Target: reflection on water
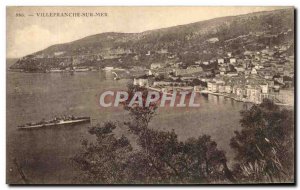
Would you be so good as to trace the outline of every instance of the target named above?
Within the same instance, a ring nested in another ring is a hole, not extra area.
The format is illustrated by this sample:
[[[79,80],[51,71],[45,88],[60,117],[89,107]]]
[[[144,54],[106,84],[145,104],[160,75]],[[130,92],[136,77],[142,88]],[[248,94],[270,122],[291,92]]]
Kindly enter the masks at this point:
[[[70,157],[80,150],[80,140],[84,138],[92,138],[87,132],[88,123],[73,127],[65,127],[57,129],[46,129],[31,131],[18,131],[15,126],[30,122],[40,121],[44,118],[49,119],[59,115],[91,116],[93,123],[102,122],[109,120],[124,120],[126,117],[126,112],[122,111],[117,111],[113,112],[109,109],[98,108],[98,97],[104,90],[111,89],[125,89],[129,80],[124,80],[114,81],[112,73],[98,72],[75,73],[73,76],[67,73],[53,73],[49,74],[35,73],[25,73],[7,72],[7,79],[7,176],[9,183],[21,183],[21,179],[13,163],[13,157],[21,165],[27,177],[34,183],[72,183],[73,179],[78,173],[70,161]],[[159,108],[156,117],[151,123],[151,127],[163,130],[169,130],[174,129],[178,135],[180,140],[184,140],[190,137],[196,137],[202,134],[209,134],[217,142],[219,147],[226,151],[229,158],[232,158],[233,154],[229,146],[229,142],[234,130],[238,129],[239,116],[239,112],[243,107],[241,103],[222,97],[207,95],[209,96],[202,96],[197,100],[200,104],[200,108],[194,109],[181,109]]]

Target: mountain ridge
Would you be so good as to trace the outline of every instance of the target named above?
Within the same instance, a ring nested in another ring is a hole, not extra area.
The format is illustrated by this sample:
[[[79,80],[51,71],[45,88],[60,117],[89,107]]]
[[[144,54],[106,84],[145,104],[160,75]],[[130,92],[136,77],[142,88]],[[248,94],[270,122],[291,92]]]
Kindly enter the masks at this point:
[[[217,50],[217,44],[226,51],[234,52],[249,50],[243,46],[247,43],[242,43],[243,50],[233,47],[225,41],[241,36],[251,34],[251,38],[261,47],[268,45],[271,42],[262,42],[274,40],[266,35],[278,35],[283,32],[290,30],[292,31],[292,36],[294,36],[294,8],[287,8],[285,9],[279,9],[271,11],[263,11],[234,16],[220,17],[186,24],[163,28],[150,30],[138,33],[130,33],[108,32],[96,34],[92,35],[66,43],[52,45],[42,50],[29,55],[28,57],[42,55],[46,57],[56,57],[54,53],[63,52],[63,56],[68,57],[72,57],[82,55],[99,55],[102,59],[109,56],[112,52],[119,51],[117,54],[134,54],[143,58],[139,60],[146,60],[148,66],[151,61],[162,61],[160,55],[155,57],[151,60],[142,57],[150,51],[155,52],[165,50],[170,54],[176,55],[182,61],[181,57],[185,57],[184,52],[195,53],[200,53],[197,59],[208,59],[214,55],[208,56],[198,52],[209,50],[210,54],[215,54]],[[252,33],[262,33],[264,34],[257,38]],[[217,40],[217,43],[206,43],[211,39]],[[276,41],[287,41],[280,39]],[[242,44],[235,44],[237,47]],[[287,39],[291,40],[292,38]]]

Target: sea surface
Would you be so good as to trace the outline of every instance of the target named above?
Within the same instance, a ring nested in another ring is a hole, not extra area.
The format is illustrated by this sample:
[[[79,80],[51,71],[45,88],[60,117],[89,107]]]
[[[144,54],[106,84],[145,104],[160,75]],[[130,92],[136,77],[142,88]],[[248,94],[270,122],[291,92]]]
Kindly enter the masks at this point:
[[[20,167],[25,175],[31,183],[47,184],[64,183],[68,184],[73,183],[76,176],[80,175],[80,172],[73,166],[70,158],[81,150],[81,140],[85,138],[93,140],[93,137],[88,134],[88,128],[91,124],[84,124],[71,127],[66,127],[25,131],[17,130],[17,126],[30,122],[37,122],[43,119],[50,119],[56,116],[64,115],[89,116],[92,118],[92,125],[110,120],[115,121],[117,120],[121,122],[128,119],[128,113],[122,110],[106,109],[100,107],[98,102],[101,92],[111,89],[126,89],[126,85],[132,81],[126,79],[122,79],[117,81],[113,80],[114,75],[108,72],[92,72],[76,73],[73,75],[66,73],[29,73],[13,72],[7,71],[7,109],[6,113],[7,153],[7,183],[23,183],[17,168]],[[178,135],[179,140],[185,140],[191,137],[197,137],[203,134],[209,134],[217,143],[219,148],[225,151],[230,165],[233,161],[234,153],[229,145],[230,140],[234,133],[234,131],[239,129],[240,112],[245,104],[221,97],[209,95],[199,97],[200,108],[186,109],[159,108],[154,119],[150,122],[150,127],[160,130],[171,131],[173,128]],[[126,129],[121,128],[116,130],[117,135],[128,133]]]

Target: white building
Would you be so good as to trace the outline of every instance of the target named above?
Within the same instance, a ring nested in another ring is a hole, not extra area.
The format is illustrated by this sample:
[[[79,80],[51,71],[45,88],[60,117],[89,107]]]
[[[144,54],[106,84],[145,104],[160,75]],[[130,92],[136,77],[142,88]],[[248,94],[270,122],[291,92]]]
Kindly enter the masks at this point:
[[[159,63],[152,63],[150,67],[152,69],[157,69],[162,68],[161,64]]]
[[[269,89],[268,84],[264,84],[266,85],[260,85],[262,93],[266,94],[269,93]]]
[[[216,37],[212,38],[211,38],[207,40],[209,43],[215,43],[219,41],[220,40]]]
[[[217,60],[218,64],[224,64],[224,59],[221,58]]]
[[[234,67],[238,73],[243,72],[245,72],[245,68],[243,67],[239,67],[241,66],[238,67]]]
[[[236,90],[236,95],[241,98],[243,97],[244,93],[243,94],[244,90],[240,87],[237,87]]]
[[[218,93],[218,84],[217,84],[214,82],[209,82],[207,83],[208,91],[216,93],[217,91]]]
[[[175,74],[175,76],[180,76],[178,75],[184,76],[182,75],[187,75],[195,73],[198,73],[203,71],[202,67],[189,67],[186,69],[174,69],[173,71]]]
[[[60,52],[54,52],[54,56],[57,56],[62,55],[66,52],[62,51]]]
[[[229,94],[232,93],[232,87],[230,85],[226,85],[225,88],[225,92]]]
[[[114,69],[114,67],[106,67],[102,70],[109,71],[110,71]]]
[[[227,76],[231,77],[238,76],[238,73],[236,72],[229,72],[228,71]]]
[[[260,103],[260,101],[261,89],[258,87],[248,86],[246,90],[247,99],[252,102],[256,103]]]
[[[218,92],[223,93],[225,92],[225,86],[223,85],[218,85]]]
[[[257,74],[257,70],[254,68],[252,68],[251,73],[252,75],[256,75]]]
[[[133,84],[138,86],[147,87],[149,86],[149,82],[148,79],[144,78],[134,78],[134,80]]]
[[[154,81],[153,85],[154,87],[161,86],[184,86],[187,84],[184,82],[168,81]]]
[[[236,58],[230,58],[230,62],[231,64],[235,64],[236,62]]]

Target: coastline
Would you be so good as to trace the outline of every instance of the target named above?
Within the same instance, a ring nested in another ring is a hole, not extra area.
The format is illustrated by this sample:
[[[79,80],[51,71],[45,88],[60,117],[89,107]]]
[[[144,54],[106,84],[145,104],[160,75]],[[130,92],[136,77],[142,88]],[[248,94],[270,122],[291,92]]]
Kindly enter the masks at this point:
[[[259,103],[253,102],[249,100],[243,99],[239,99],[235,97],[233,97],[227,94],[220,93],[216,93],[205,90],[201,91],[196,91],[201,93],[204,94],[209,94],[217,96],[223,96],[223,97],[232,99],[238,102],[250,103],[255,104],[261,104]],[[289,107],[293,107],[293,105],[280,103],[274,102],[276,105]]]
[[[262,102],[255,102],[248,100],[244,98],[242,99],[235,97],[234,97],[229,94],[213,92],[211,92],[207,90],[194,90],[194,92],[199,92],[201,94],[209,94],[217,96],[222,96],[226,98],[229,98],[238,102],[249,103],[255,104],[259,104]],[[277,105],[287,107],[293,108],[294,106],[290,104],[285,104],[283,103],[273,102]],[[149,87],[151,86],[147,87],[145,87],[149,90],[153,90],[155,91],[162,92],[164,91],[160,88]],[[171,93],[163,92],[166,93],[169,95],[173,95]]]

